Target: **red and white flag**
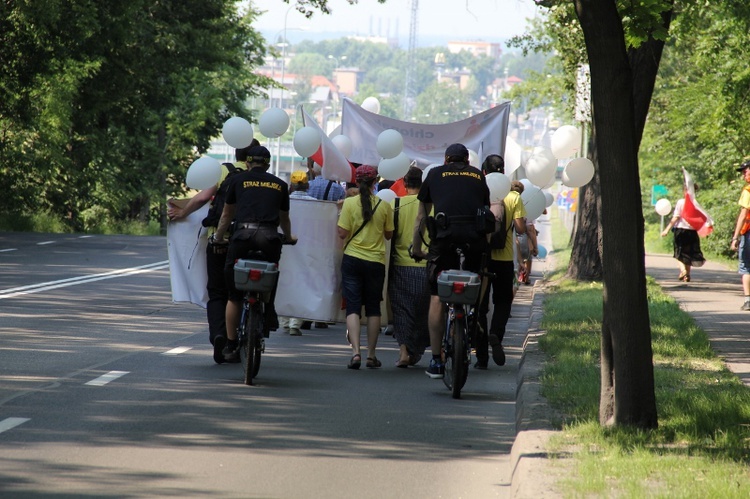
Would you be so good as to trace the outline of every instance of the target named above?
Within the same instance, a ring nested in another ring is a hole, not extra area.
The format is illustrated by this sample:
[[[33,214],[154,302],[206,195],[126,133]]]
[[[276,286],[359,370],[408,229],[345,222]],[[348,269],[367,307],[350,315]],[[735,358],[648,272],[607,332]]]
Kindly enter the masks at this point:
[[[705,237],[712,233],[714,221],[697,200],[695,196],[695,192],[694,181],[688,172],[683,168],[685,191],[685,201],[681,216],[685,220],[697,231],[700,236]]]
[[[302,108],[303,125],[318,129],[321,139],[321,145],[316,153],[311,156],[314,161],[321,166],[321,174],[324,179],[340,182],[356,182],[354,168],[314,119]]]

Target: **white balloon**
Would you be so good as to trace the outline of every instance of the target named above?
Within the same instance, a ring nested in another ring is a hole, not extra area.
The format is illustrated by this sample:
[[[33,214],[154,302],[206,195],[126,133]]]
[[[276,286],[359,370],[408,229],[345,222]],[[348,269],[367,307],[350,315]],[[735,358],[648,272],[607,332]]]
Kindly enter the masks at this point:
[[[575,158],[567,164],[563,172],[563,184],[570,187],[580,187],[588,183],[594,177],[594,164],[587,158]]]
[[[259,124],[258,124],[260,131],[265,137],[272,138],[277,138],[282,136],[289,129],[290,119],[286,111],[276,107],[272,107],[263,112],[259,120]]]
[[[582,137],[581,130],[571,125],[565,125],[560,127],[552,134],[551,141],[551,150],[555,157],[559,159],[567,158],[574,155],[581,147],[581,139]]]
[[[423,183],[427,176],[428,174],[431,169],[438,166],[443,166],[439,163],[433,163],[435,164],[431,164],[424,169],[422,173],[422,177]]]
[[[512,138],[508,136],[506,140],[504,157],[505,165],[505,171],[506,175],[510,175],[520,166],[521,162],[522,150],[519,144]]]
[[[343,135],[337,135],[332,138],[333,143],[342,154],[348,160],[352,152],[352,147],[353,147],[351,139],[347,136]]]
[[[382,189],[377,192],[376,196],[381,199],[385,202],[390,202],[396,199],[397,195],[394,190],[388,189]]]
[[[388,159],[396,157],[403,149],[403,136],[397,130],[391,129],[387,129],[379,134],[376,143],[376,148],[378,152],[383,158]]]
[[[306,126],[298,129],[293,138],[293,145],[296,152],[303,157],[308,157],[312,155],[317,151],[321,144],[321,139],[319,130],[310,126]]]
[[[549,192],[544,192],[545,198],[546,200],[545,207],[549,207],[553,204],[555,199],[553,195]]]
[[[672,208],[671,204],[669,200],[665,198],[661,198],[656,202],[655,207],[655,211],[661,216],[665,216],[671,212]]]
[[[379,113],[381,108],[379,100],[375,97],[367,97],[363,102],[361,106],[364,109],[370,112],[377,114]]]
[[[225,122],[222,129],[222,135],[227,144],[234,148],[239,149],[247,147],[251,144],[253,137],[253,129],[251,124],[243,118],[239,117],[232,117]]]
[[[557,167],[557,160],[550,150],[542,147],[535,147],[525,166],[526,175],[531,182],[536,185],[542,187],[549,183],[550,179],[553,178]]]
[[[470,149],[468,150],[469,154],[469,162],[470,166],[472,166],[476,168],[481,169],[481,161],[478,155],[478,153]]]
[[[535,220],[541,215],[546,207],[546,199],[540,188],[535,186],[532,186],[525,189],[521,196],[525,206],[528,220]]]
[[[341,125],[337,125],[329,134],[329,138],[332,138],[338,135],[341,135],[342,131],[342,129]]]
[[[203,156],[192,163],[187,172],[186,177],[186,185],[193,189],[202,190],[217,185],[221,176],[221,165],[217,160],[209,156]]]
[[[378,168],[378,173],[383,179],[395,181],[403,177],[408,172],[411,162],[409,158],[402,152],[394,158],[385,158],[380,161]]]
[[[505,174],[497,172],[493,172],[486,175],[486,180],[490,193],[490,202],[495,203],[504,199],[510,191],[511,185],[511,181]]]

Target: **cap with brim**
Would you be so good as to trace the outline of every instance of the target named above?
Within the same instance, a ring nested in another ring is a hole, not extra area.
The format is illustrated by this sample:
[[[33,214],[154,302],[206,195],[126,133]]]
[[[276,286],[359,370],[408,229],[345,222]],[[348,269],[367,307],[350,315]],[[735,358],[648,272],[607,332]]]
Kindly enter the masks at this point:
[[[744,162],[737,168],[736,169],[737,172],[743,172],[745,169],[750,168],[750,160]]]

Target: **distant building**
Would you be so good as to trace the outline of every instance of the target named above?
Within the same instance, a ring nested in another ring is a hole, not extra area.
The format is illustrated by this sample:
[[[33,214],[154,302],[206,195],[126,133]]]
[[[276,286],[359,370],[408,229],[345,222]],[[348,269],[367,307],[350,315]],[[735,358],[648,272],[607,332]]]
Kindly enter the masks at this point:
[[[499,59],[502,53],[501,46],[499,43],[493,43],[481,41],[448,41],[448,49],[450,53],[456,54],[462,51],[466,51],[475,56],[485,55],[491,58]]]
[[[333,74],[333,78],[339,94],[350,97],[358,93],[359,86],[362,82],[364,77],[364,71],[354,68],[339,68],[334,70]]]
[[[367,36],[353,35],[346,38],[362,42],[368,42],[387,45],[392,48],[398,48],[398,38],[391,37],[375,36]]]

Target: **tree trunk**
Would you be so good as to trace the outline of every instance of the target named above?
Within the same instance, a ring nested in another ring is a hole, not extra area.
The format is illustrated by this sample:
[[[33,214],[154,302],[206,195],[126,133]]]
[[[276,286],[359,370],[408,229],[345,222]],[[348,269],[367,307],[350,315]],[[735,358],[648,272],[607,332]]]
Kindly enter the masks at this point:
[[[575,0],[576,11],[583,30],[590,64],[593,112],[593,125],[596,130],[596,148],[598,155],[601,195],[602,264],[603,271],[602,382],[600,405],[600,423],[607,425],[625,425],[651,429],[657,426],[650,328],[645,275],[644,236],[637,154],[639,140],[636,136],[632,73],[627,54],[622,23],[614,0]]]
[[[600,180],[598,170],[598,156],[596,146],[596,131],[592,129],[588,156],[595,166],[595,174],[591,181],[579,189],[579,200],[573,239],[573,243],[567,276],[578,281],[596,281],[602,279],[600,215]]]

